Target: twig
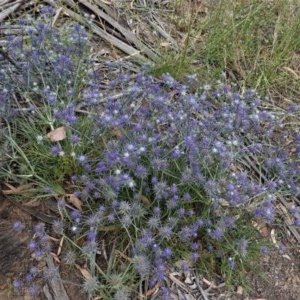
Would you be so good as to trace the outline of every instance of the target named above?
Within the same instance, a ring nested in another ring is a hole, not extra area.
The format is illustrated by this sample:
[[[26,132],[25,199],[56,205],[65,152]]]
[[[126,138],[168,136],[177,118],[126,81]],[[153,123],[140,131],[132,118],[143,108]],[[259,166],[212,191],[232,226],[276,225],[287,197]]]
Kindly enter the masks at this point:
[[[203,290],[197,277],[195,278],[195,282],[197,286],[200,291],[202,296],[203,296],[204,300],[209,300],[207,296],[207,295],[206,291]]]
[[[90,24],[91,28],[94,33],[102,38],[108,42],[112,45],[118,48],[130,56],[135,58],[140,61],[144,62],[148,61],[146,57],[140,54],[141,51],[138,50],[130,46],[122,41],[111,35],[106,32],[98,26],[94,24]],[[85,19],[80,15],[66,8],[63,9],[76,20],[81,23],[85,24]]]
[[[17,1],[13,3],[10,3],[10,6],[6,9],[4,9],[4,10],[0,12],[0,22],[1,22],[20,7],[24,1],[25,0],[19,0],[21,1]]]
[[[56,299],[63,300],[70,300],[64,287],[62,283],[62,280],[57,270],[57,277],[54,278],[48,281],[46,285],[43,288],[44,293],[47,299],[50,300],[58,300]],[[54,269],[55,267],[51,256],[47,255],[46,259],[47,263],[49,269]]]
[[[150,18],[147,18],[148,23],[163,37],[171,43],[173,48],[176,48],[177,51],[178,47],[176,40],[171,37],[163,28],[155,23],[155,21],[158,22],[158,21],[153,19],[156,19],[156,17],[154,16],[152,18],[153,20],[150,20]]]
[[[181,288],[186,292],[189,294],[191,294],[189,290],[186,286],[186,285],[176,278],[173,274],[169,274],[169,276],[168,276],[171,281]]]
[[[243,157],[259,175],[264,181],[267,181],[268,179],[263,173],[258,170],[258,169],[251,161],[249,157]],[[300,241],[300,236],[295,227],[291,225],[285,220],[285,222],[289,229],[297,240],[299,243]],[[289,204],[287,202],[281,195],[277,195],[277,197],[280,201],[287,209],[289,208]],[[261,169],[265,172],[264,173],[267,174],[267,172],[261,165]],[[255,158],[251,156],[251,158],[255,160]]]
[[[145,53],[151,60],[156,61],[157,61],[157,55],[152,51],[138,39],[136,37],[132,32],[128,30],[123,27],[117,22],[103,11],[99,9],[94,5],[85,0],[79,0],[79,2],[95,13],[98,17],[104,20],[110,24],[110,25],[116,29],[125,37],[127,41],[133,43],[136,47],[138,49],[143,53]]]
[[[109,100],[117,100],[125,96],[129,96],[133,94],[132,93],[131,91],[125,91],[127,92],[118,93],[114,95],[111,96],[107,95],[104,97],[102,97],[95,102],[97,103],[93,103],[93,105],[98,104],[105,103]],[[82,108],[89,105],[90,104],[88,104],[84,102],[80,102],[76,107],[75,111],[77,112],[90,113],[88,112],[81,111]],[[135,94],[135,97],[137,97],[137,94]]]
[[[140,46],[136,49],[107,32],[98,26],[93,23],[89,25],[94,34],[99,36],[128,55],[138,61],[144,63],[149,61],[145,56],[140,53],[144,52],[150,59],[155,60],[155,54],[149,52],[146,46],[144,45],[134,37],[134,39],[129,33],[131,33],[123,28],[122,32],[127,34],[126,37],[133,41]],[[63,7],[63,10],[76,21],[84,25],[88,25],[86,19],[79,14],[66,7]],[[105,14],[107,19],[116,22],[110,17],[103,12],[101,13]],[[74,2],[70,0],[66,1],[72,6],[74,6]],[[46,2],[56,4],[50,0],[46,0]],[[58,8],[57,4],[56,5]]]
[[[15,200],[5,195],[5,194],[1,189],[0,191],[0,198],[6,199],[7,200],[12,204],[16,206],[22,210],[28,213],[41,221],[49,224],[53,224],[57,219],[55,217],[49,216],[34,209],[22,205]]]
[[[20,70],[21,69],[19,65],[18,67],[18,64],[11,58],[7,52],[2,49],[2,47],[0,47],[0,54],[15,67]]]

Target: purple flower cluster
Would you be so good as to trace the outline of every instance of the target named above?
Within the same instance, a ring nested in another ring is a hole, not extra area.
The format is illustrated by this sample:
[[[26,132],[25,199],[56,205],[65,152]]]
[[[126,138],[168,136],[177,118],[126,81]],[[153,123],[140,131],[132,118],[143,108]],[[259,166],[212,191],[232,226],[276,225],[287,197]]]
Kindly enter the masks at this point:
[[[31,297],[34,298],[39,296],[42,290],[41,282],[54,279],[59,277],[58,268],[54,267],[46,267],[43,269],[36,267],[38,266],[33,265],[28,271],[27,273],[23,274],[21,278],[15,279],[13,282],[13,286],[16,292],[22,293],[26,289]],[[45,225],[42,223],[37,223],[33,229],[34,233],[33,239],[29,240],[28,247],[31,252],[32,252],[33,256],[37,262],[39,261],[47,255],[49,255],[51,250],[51,246],[50,239],[46,233],[45,229]],[[17,220],[13,225],[14,230],[18,232],[22,231],[25,227],[23,223]]]
[[[52,247],[49,236],[46,233],[45,229],[45,225],[43,223],[39,223],[35,226],[34,230],[35,234],[33,239],[29,242],[28,247],[33,253],[36,258],[39,259],[45,255],[50,253]]]
[[[237,230],[237,222],[243,223],[241,214],[249,215],[249,207],[252,207],[252,216],[270,224],[276,216],[276,193],[291,193],[297,196],[300,190],[298,175],[300,171],[299,148],[299,137],[295,136],[296,152],[292,155],[282,148],[286,133],[280,134],[284,125],[276,115],[262,108],[263,100],[251,89],[239,94],[232,86],[219,81],[214,89],[201,86],[194,76],[188,76],[184,85],[166,73],[158,80],[143,71],[130,76],[123,68],[126,63],[121,61],[108,64],[107,73],[114,78],[103,87],[98,73],[85,71],[93,67],[90,60],[86,59],[87,35],[82,27],[75,25],[67,36],[42,23],[36,23],[36,29],[25,31],[29,38],[25,48],[23,39],[9,38],[6,48],[25,71],[18,75],[18,88],[5,75],[2,85],[11,87],[0,95],[0,101],[5,102],[10,91],[16,89],[29,95],[37,113],[30,117],[55,127],[68,125],[68,135],[63,142],[48,143],[43,155],[43,161],[49,159],[51,165],[62,156],[66,156],[65,164],[72,162],[58,178],[68,178],[69,189],[84,203],[85,212],[67,210],[65,203],[59,202],[60,210],[66,218],[60,223],[55,224],[55,231],[61,234],[65,228],[71,229],[73,241],[80,235],[82,251],[88,259],[96,256],[99,248],[99,232],[102,227],[112,225],[127,233],[131,248],[130,252],[133,269],[142,278],[149,278],[151,286],[163,281],[168,272],[168,264],[179,255],[189,258],[182,267],[183,272],[197,265],[201,256],[200,243],[234,269],[236,252],[243,260],[247,257],[250,241],[249,237],[238,237],[232,247],[223,247]],[[37,224],[36,237],[29,246],[37,256],[50,249],[43,227]],[[93,277],[84,283],[84,290],[95,292],[99,285],[97,278]],[[64,259],[71,265],[75,262],[74,253],[70,250]],[[295,225],[300,225],[299,212],[294,208]],[[38,178],[44,178],[45,174],[41,171]],[[15,229],[19,231],[20,224],[15,223]],[[46,142],[40,141],[39,146],[43,147]],[[263,179],[257,171],[262,170]]]

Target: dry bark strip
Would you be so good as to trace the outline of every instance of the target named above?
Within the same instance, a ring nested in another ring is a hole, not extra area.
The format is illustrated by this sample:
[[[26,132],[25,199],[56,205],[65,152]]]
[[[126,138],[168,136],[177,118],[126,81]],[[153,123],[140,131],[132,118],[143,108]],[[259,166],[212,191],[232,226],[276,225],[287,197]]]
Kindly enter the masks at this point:
[[[13,205],[28,213],[36,218],[41,221],[50,224],[52,224],[58,219],[52,216],[49,216],[39,211],[32,208],[27,207],[19,203],[15,200],[5,195],[1,189],[0,190],[0,199],[4,199],[8,201]]]
[[[84,5],[89,9],[96,15],[107,22],[113,27],[119,31],[125,37],[127,41],[133,43],[137,49],[138,49],[143,53],[148,56],[151,60],[156,61],[158,57],[155,53],[151,50],[143,43],[130,31],[121,26],[120,24],[96,6],[92,4],[85,0],[79,0],[80,3]],[[67,0],[65,1],[69,2],[71,1]]]
[[[54,278],[48,281],[46,285],[43,287],[43,291],[47,299],[48,300],[70,300],[70,299],[62,283],[62,280],[57,271],[57,276]],[[47,264],[49,269],[51,269],[55,268],[52,257],[49,254],[46,259]]]
[[[99,3],[95,5],[85,0],[80,0],[76,2],[72,0],[65,0],[61,3],[57,3],[57,1],[51,0],[45,0],[48,4],[52,5],[58,9],[61,9],[76,21],[83,25],[87,25],[87,19],[81,14],[75,11],[80,11],[78,4],[79,3],[94,14],[121,34],[128,43],[126,43],[112,34],[109,34],[105,29],[98,26],[94,23],[90,24],[92,30],[94,34],[100,37],[112,45],[139,62],[148,62],[149,60],[156,61],[158,60],[159,56],[147,46],[129,30],[125,28],[117,21],[112,17],[112,13],[106,14],[108,6],[102,7],[104,4]],[[7,1],[3,3],[8,7],[2,6],[2,11],[0,11],[0,22],[2,21],[22,7],[29,3],[24,0],[18,0],[7,5]],[[129,43],[135,46],[134,47],[129,45]]]
[[[119,49],[131,57],[139,62],[145,63],[149,61],[149,59],[156,61],[158,60],[158,56],[144,44],[130,31],[121,26],[121,25],[110,16],[96,6],[93,5],[86,1],[79,1],[79,2],[101,19],[105,21],[115,28],[124,36],[127,41],[132,43],[136,48],[135,48],[124,42],[100,27],[93,23],[89,25],[94,33],[106,41],[113,46]],[[73,10],[70,9],[65,6],[59,6],[55,1],[51,0],[46,0],[46,2],[54,6],[58,9],[62,7],[64,12],[66,13],[76,21],[83,25],[87,24],[87,19],[80,14],[75,12],[74,10],[78,10],[78,5],[72,0],[65,0],[66,4],[75,9]]]
[[[1,8],[0,17],[0,22],[1,22],[5,19],[11,14],[17,10],[25,1],[26,0],[18,0],[12,3],[8,3],[11,1],[9,0],[7,1],[1,1],[0,4],[0,10]]]

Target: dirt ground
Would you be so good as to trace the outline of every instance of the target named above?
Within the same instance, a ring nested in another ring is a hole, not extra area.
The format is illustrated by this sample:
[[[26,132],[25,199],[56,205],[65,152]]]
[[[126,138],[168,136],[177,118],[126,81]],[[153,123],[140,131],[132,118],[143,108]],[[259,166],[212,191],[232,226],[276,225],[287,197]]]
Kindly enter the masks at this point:
[[[33,215],[21,209],[15,205],[0,193],[0,300],[27,300],[32,299],[43,300],[47,299],[58,300],[67,300],[68,298],[61,299],[56,297],[52,298],[47,297],[42,289],[38,297],[31,297],[28,293],[28,289],[25,288],[21,291],[16,293],[12,286],[14,279],[24,278],[32,266],[36,266],[42,272],[47,266],[47,262],[46,258],[36,259],[27,246],[34,236],[34,226],[42,221]],[[83,278],[79,271],[74,271],[74,269],[57,262],[53,258],[53,264],[59,268],[59,273],[66,291],[70,300],[82,300],[89,298],[80,288]],[[15,221],[21,221],[25,226],[21,233],[16,232],[13,228]],[[49,213],[44,206],[34,207],[34,211]],[[46,285],[40,277],[35,281],[44,289]],[[51,236],[51,227],[46,223],[46,230]],[[57,250],[58,243],[54,243],[53,253]]]
[[[274,253],[274,254],[266,257],[261,261],[260,272],[262,272],[263,278],[260,278],[256,276],[252,276],[251,281],[251,286],[252,290],[250,299],[261,298],[269,300],[296,300],[300,299],[300,264],[299,247],[291,247],[283,254]]]

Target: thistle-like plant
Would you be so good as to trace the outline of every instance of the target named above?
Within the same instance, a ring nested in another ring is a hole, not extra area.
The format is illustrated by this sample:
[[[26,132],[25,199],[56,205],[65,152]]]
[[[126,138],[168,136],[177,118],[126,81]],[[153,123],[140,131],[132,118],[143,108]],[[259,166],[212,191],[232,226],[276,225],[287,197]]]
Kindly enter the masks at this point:
[[[291,156],[281,145],[285,135],[281,134],[283,125],[279,116],[262,108],[262,100],[251,88],[241,93],[224,79],[209,86],[200,84],[194,76],[188,76],[184,84],[165,73],[159,80],[147,74],[145,70],[135,74],[128,74],[125,61],[105,63],[107,80],[105,85],[100,81],[104,75],[94,69],[93,62],[89,57],[88,34],[85,29],[76,24],[65,31],[59,31],[51,27],[51,22],[22,21],[24,32],[22,36],[8,39],[6,49],[22,70],[15,70],[10,65],[2,75],[3,102],[7,108],[6,124],[9,130],[7,137],[11,151],[7,155],[8,161],[1,171],[1,177],[18,182],[34,182],[39,197],[57,196],[61,219],[52,226],[56,234],[63,235],[69,243],[70,248],[63,256],[63,263],[74,265],[77,259],[85,259],[91,276],[84,281],[83,288],[86,292],[119,299],[124,294],[133,296],[139,283],[146,283],[152,287],[158,282],[163,283],[171,265],[180,260],[180,271],[216,270],[227,273],[232,280],[236,280],[237,268],[246,268],[254,256],[267,251],[254,234],[250,219],[257,218],[269,223],[274,222],[276,214],[275,203],[277,194],[299,193],[299,165],[298,152]],[[29,246],[37,257],[52,249],[43,227],[39,225],[36,229],[36,236]],[[99,252],[101,239],[113,245],[104,266],[99,264]],[[111,284],[113,277],[123,289],[116,291]],[[73,198],[73,210],[65,202],[70,193]],[[52,138],[56,129],[63,130],[63,137]],[[294,210],[295,224],[299,224],[299,214]],[[17,222],[14,229],[23,230]],[[257,170],[264,172],[264,181]],[[56,272],[46,272],[47,277]]]

